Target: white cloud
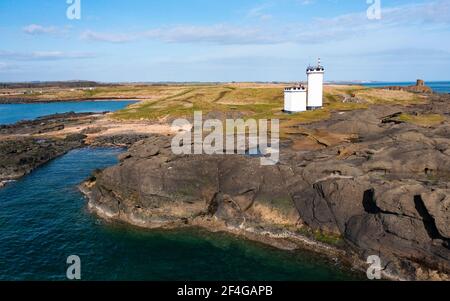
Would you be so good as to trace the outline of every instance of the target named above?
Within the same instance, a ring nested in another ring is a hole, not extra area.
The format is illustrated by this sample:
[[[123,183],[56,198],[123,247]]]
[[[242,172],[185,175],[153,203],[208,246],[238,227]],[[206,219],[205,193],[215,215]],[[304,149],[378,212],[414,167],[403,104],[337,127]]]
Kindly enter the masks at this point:
[[[26,52],[8,51],[0,51],[0,58],[9,60],[18,61],[45,61],[71,59],[83,59],[94,58],[95,54],[91,53],[75,52],[49,51]]]
[[[363,35],[368,32],[385,30],[389,28],[406,27],[417,25],[423,26],[450,25],[450,0],[440,0],[427,3],[415,4],[384,8],[382,12],[382,19],[374,21],[367,18],[366,12],[348,14],[326,19],[319,18],[308,24],[288,24],[283,27],[270,27],[262,25],[245,27],[228,24],[218,24],[207,26],[180,25],[153,29],[147,31],[130,33],[121,33],[86,31],[80,37],[85,40],[118,43],[123,43],[146,39],[156,40],[168,43],[206,43],[223,45],[240,44],[261,44],[306,43],[310,44],[326,42],[332,40],[344,40],[356,35]],[[249,12],[249,16],[260,17],[265,15],[261,12],[268,6],[261,6],[253,9]]]
[[[14,64],[6,62],[0,62],[0,73],[9,74],[10,74],[13,72],[20,72],[22,69],[16,64]]]
[[[129,42],[144,39],[153,39],[168,43],[199,43],[197,42],[216,44],[270,44],[281,42],[275,35],[272,36],[258,28],[252,27],[240,27],[220,24],[211,26],[179,26],[153,29],[148,31],[135,33],[104,33],[88,31],[82,33],[81,38],[85,40],[119,43]]]
[[[3,62],[0,62],[0,71],[8,71],[11,67],[11,65]]]
[[[421,48],[400,48],[396,47],[398,48],[382,49],[375,51],[368,51],[348,52],[344,54],[340,53],[340,54],[327,53],[327,57],[342,58],[346,57],[348,58],[363,57],[373,59],[371,58],[381,59],[381,61],[388,61],[393,62],[406,61],[429,62],[433,60],[436,61],[450,61],[450,51],[445,50],[441,49]]]
[[[52,26],[44,26],[36,24],[31,24],[24,27],[23,28],[23,32],[26,32],[24,33],[32,35],[51,34],[57,34],[62,32],[61,30],[56,27]]]
[[[139,35],[137,36],[134,34],[124,34],[104,33],[96,32],[89,30],[87,30],[81,34],[81,39],[85,40],[96,41],[104,42],[117,43],[121,43],[133,41],[137,39]]]

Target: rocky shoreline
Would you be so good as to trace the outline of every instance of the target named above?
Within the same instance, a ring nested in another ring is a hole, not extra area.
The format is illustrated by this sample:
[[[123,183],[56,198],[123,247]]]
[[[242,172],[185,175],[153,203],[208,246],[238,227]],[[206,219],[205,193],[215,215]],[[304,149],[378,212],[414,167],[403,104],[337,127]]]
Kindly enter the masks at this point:
[[[29,173],[36,168],[48,162],[53,159],[62,155],[73,149],[84,146],[84,140],[86,136],[79,134],[73,134],[62,137],[58,137],[54,135],[46,136],[45,134],[51,132],[57,132],[63,130],[67,125],[72,123],[76,124],[85,122],[85,118],[91,118],[92,114],[82,114],[68,113],[48,116],[31,121],[25,121],[10,125],[0,125],[0,181],[3,186],[10,182],[18,179]]]
[[[79,188],[87,196],[89,208],[103,218],[121,221],[144,228],[160,228],[201,227],[214,232],[228,232],[283,249],[307,249],[335,258],[354,268],[365,271],[367,256],[377,255],[381,258],[384,278],[394,280],[450,280],[450,212],[450,133],[448,95],[431,95],[429,103],[410,106],[373,105],[364,110],[334,112],[329,119],[305,125],[293,125],[289,137],[281,140],[281,162],[275,166],[261,166],[259,158],[244,156],[173,155],[170,148],[171,136],[156,134],[111,132],[99,125],[98,121],[105,118],[105,114],[59,114],[0,128],[0,187],[30,172],[35,168],[73,149],[88,146],[125,146],[129,150],[120,156],[118,165],[96,172]],[[437,113],[447,117],[441,122],[426,126],[409,123],[398,117],[404,114],[419,116]]]
[[[175,156],[170,150],[170,138],[158,135],[136,143],[121,157],[118,165],[96,173],[80,188],[89,198],[89,207],[98,214],[109,219],[122,221],[145,228],[203,227],[212,231],[226,231],[282,248],[293,249],[307,247],[317,252],[333,254],[357,268],[365,271],[367,256],[376,255],[381,258],[384,279],[397,280],[449,280],[450,266],[450,231],[449,224],[450,126],[447,120],[435,125],[424,127],[401,121],[395,118],[400,113],[430,114],[437,110],[448,116],[447,99],[439,97],[428,104],[408,107],[394,106],[372,106],[366,110],[337,112],[328,120],[306,126],[299,135],[315,135],[322,141],[321,148],[308,151],[296,151],[296,138],[282,142],[280,165],[274,166],[260,166],[258,158],[243,156],[211,156],[203,155]],[[332,144],[329,138],[345,136],[352,137]],[[328,130],[328,146],[321,130]],[[310,239],[305,233],[313,233]]]
[[[106,113],[70,113],[50,115],[29,121],[24,121],[9,125],[0,125],[0,188],[6,186],[9,182],[17,180],[42,165],[77,148],[88,147],[126,147],[149,136],[146,135],[129,134],[123,135],[108,135],[89,140],[87,139],[89,135],[106,129],[95,127],[95,123],[106,115]]]

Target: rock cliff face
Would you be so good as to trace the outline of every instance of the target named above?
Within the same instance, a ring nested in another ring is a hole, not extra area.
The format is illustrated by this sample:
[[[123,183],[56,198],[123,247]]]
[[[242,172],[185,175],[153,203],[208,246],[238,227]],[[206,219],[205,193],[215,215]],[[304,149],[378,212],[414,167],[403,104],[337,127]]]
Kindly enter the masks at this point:
[[[120,159],[120,164],[97,173],[81,187],[89,198],[89,206],[102,216],[125,221],[143,227],[178,227],[187,225],[202,226],[215,230],[229,230],[275,236],[290,242],[306,229],[327,237],[340,237],[341,243],[334,246],[357,267],[365,267],[364,263],[369,255],[379,255],[382,261],[384,276],[393,279],[447,279],[450,272],[450,186],[450,126],[447,121],[433,128],[424,128],[409,124],[389,122],[386,117],[402,108],[373,107],[368,110],[334,114],[330,120],[310,126],[336,132],[351,133],[359,137],[356,141],[338,143],[319,150],[309,151],[294,150],[291,146],[295,141],[283,141],[281,152],[281,162],[275,166],[261,166],[259,158],[244,156],[210,156],[206,155],[176,156],[171,153],[169,137],[153,137],[134,144]],[[420,110],[434,110],[431,106]]]

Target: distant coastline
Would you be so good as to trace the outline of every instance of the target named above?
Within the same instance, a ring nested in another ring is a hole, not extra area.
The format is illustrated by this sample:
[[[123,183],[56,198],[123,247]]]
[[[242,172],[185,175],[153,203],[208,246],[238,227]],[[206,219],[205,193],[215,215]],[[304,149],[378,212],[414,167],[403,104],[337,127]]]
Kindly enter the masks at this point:
[[[450,93],[450,81],[427,81],[426,84],[428,86],[436,93]],[[377,88],[389,86],[408,86],[413,85],[416,83],[414,82],[369,82],[371,83],[366,83],[360,84],[366,87],[372,87]]]
[[[78,98],[63,99],[51,100],[47,99],[29,98],[4,98],[0,97],[0,104],[35,104],[58,103],[82,102],[101,102],[112,101],[123,102],[121,101],[138,102],[142,100],[136,99],[131,99],[127,97],[113,97],[91,98],[86,98],[82,97]]]
[[[281,89],[293,82],[265,82],[217,83],[183,82],[171,84],[163,82],[159,83],[114,83],[80,82],[42,82],[20,83],[0,83],[0,104],[16,104],[39,103],[66,102],[101,101],[122,101],[131,99],[136,102],[150,100],[147,96],[146,90],[155,89],[164,89],[178,87],[194,87],[229,86],[236,87],[253,86],[277,88]],[[414,85],[414,82],[393,82],[371,81],[327,81],[325,85],[341,85],[358,86],[380,88],[391,86],[407,86]],[[432,89],[434,93],[446,94],[450,93],[450,81],[425,81],[425,84]]]

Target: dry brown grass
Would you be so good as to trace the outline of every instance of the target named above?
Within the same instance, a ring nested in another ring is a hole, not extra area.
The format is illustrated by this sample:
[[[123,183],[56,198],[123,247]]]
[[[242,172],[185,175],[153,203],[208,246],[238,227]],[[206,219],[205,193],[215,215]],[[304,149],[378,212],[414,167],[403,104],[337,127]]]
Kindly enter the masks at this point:
[[[324,108],[320,110],[289,114],[283,113],[283,85],[269,84],[233,83],[234,84],[182,86],[167,87],[168,91],[164,92],[165,88],[157,87],[140,92],[147,100],[114,114],[114,118],[125,120],[137,120],[141,119],[150,120],[166,120],[168,116],[173,117],[191,117],[194,111],[201,111],[205,114],[209,112],[219,112],[223,113],[239,111],[245,118],[266,119],[280,119],[281,137],[288,137],[292,135],[292,129],[302,124],[306,124],[328,119],[334,111],[346,111],[367,108],[370,104],[387,103],[393,103],[405,105],[425,102],[426,99],[416,94],[402,91],[391,91],[352,85],[326,85],[324,91]],[[359,103],[347,102],[342,101],[349,98],[359,99]]]
[[[415,104],[422,103],[426,102],[426,98],[414,93],[403,91],[399,91],[380,89],[366,89],[362,90],[355,91],[356,97],[360,97],[366,99],[370,104],[379,103],[385,103],[390,104],[388,103],[403,104]]]

